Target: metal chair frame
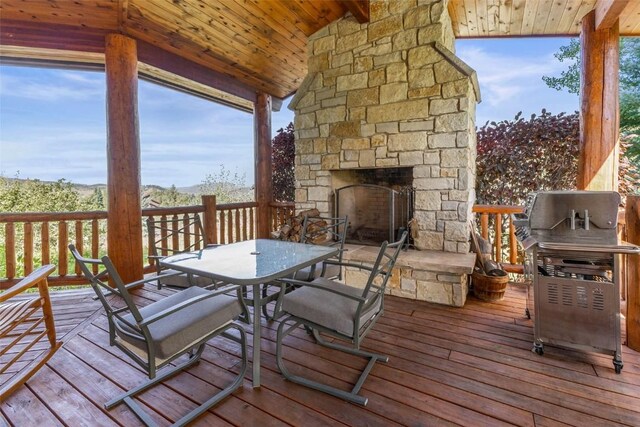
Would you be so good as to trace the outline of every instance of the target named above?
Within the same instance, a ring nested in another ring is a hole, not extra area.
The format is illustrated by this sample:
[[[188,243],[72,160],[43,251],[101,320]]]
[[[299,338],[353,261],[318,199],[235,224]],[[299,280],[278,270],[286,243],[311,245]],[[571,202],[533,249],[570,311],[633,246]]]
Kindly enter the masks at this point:
[[[179,373],[199,361],[207,342],[214,337],[220,335],[241,345],[242,363],[238,376],[232,383],[205,402],[175,422],[174,426],[182,426],[190,422],[230,394],[242,385],[247,366],[246,334],[242,328],[231,321],[212,331],[172,356],[157,363],[155,350],[149,328],[151,324],[186,309],[196,303],[227,293],[235,291],[245,311],[247,310],[239,286],[229,286],[210,292],[206,295],[197,296],[147,318],[143,318],[130,293],[130,289],[139,287],[150,281],[155,281],[157,277],[139,280],[125,285],[108,256],[97,259],[84,258],[73,245],[69,245],[70,250],[103,306],[108,318],[110,345],[118,348],[126,354],[148,374],[149,380],[134,388],[114,398],[104,405],[107,410],[123,402],[136,414],[145,425],[154,426],[154,422],[132,398],[134,396]],[[146,360],[132,350],[117,337],[115,319],[140,332],[146,343]],[[157,375],[157,371],[185,354],[189,355],[187,360]],[[110,302],[114,295],[125,301],[125,307],[115,308]],[[128,322],[124,317],[128,312],[134,317],[135,323]],[[234,329],[239,332],[240,338],[230,334],[228,329]],[[103,269],[95,274],[91,271],[96,264]],[[111,287],[104,281],[107,277],[115,287]]]
[[[313,238],[321,236],[327,236],[325,242],[330,242],[325,246],[334,247],[338,247],[339,252],[336,257],[327,260],[323,262],[319,277],[324,277],[327,265],[342,265],[344,246],[348,224],[348,217],[339,217],[305,216],[301,233],[300,243],[313,244]],[[262,298],[264,302],[262,306],[262,311],[266,320],[275,320],[279,311],[279,306],[281,303],[280,291],[268,296],[268,287],[274,285],[286,287],[285,292],[289,292],[295,289],[295,285],[276,283],[265,284],[262,288]],[[269,315],[266,304],[275,300],[276,304],[273,315]],[[318,227],[309,232],[310,225],[321,221],[326,222],[327,225]],[[316,276],[316,265],[312,265],[310,273],[311,281]],[[326,278],[342,280],[342,268],[340,268],[338,276],[332,276]],[[293,279],[296,279],[296,274],[294,273]]]
[[[201,249],[205,247],[218,246],[214,244],[206,244],[203,225],[199,214],[186,214],[182,219],[178,218],[165,218],[155,219],[152,217],[147,217],[147,230],[149,237],[149,249],[151,253],[147,257],[154,261],[156,266],[157,275],[162,275],[164,268],[160,265],[159,261],[168,256],[180,253]],[[217,288],[223,284],[212,281],[212,285],[205,288]],[[184,273],[187,276],[189,283],[194,283],[192,279],[193,275]],[[158,289],[162,288],[161,280],[158,280],[157,285]],[[164,244],[172,241],[172,245]]]
[[[364,406],[368,403],[368,399],[358,394],[367,377],[377,361],[388,362],[388,356],[360,350],[360,343],[372,328],[377,320],[384,312],[384,292],[400,251],[407,236],[406,230],[400,239],[392,244],[384,242],[372,267],[349,263],[341,263],[342,266],[353,267],[370,271],[370,275],[364,288],[359,296],[324,287],[315,283],[304,282],[293,279],[280,279],[285,283],[302,287],[313,287],[358,302],[357,308],[354,316],[353,335],[347,335],[303,318],[289,314],[286,318],[282,320],[277,330],[276,353],[276,359],[278,367],[285,378],[289,380],[306,386]],[[317,343],[329,348],[368,358],[369,360],[351,391],[346,391],[299,376],[290,373],[284,364],[282,340],[300,325],[311,331]],[[380,308],[364,325],[360,324],[361,313],[365,312],[375,306],[380,301]],[[322,338],[320,332],[350,342],[353,346],[346,346],[327,341]],[[378,276],[382,277],[380,285],[373,283]],[[282,298],[286,292],[284,285],[281,289]],[[288,322],[293,324],[287,327]]]

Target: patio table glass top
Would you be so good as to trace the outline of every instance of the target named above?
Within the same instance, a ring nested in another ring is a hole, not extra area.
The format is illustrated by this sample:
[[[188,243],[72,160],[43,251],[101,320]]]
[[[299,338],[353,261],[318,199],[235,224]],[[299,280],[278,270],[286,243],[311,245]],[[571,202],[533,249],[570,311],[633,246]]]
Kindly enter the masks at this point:
[[[202,250],[170,256],[165,258],[160,261],[162,265],[185,272],[209,277],[238,285],[249,285],[267,283],[278,278],[282,278],[300,269],[336,255],[338,251],[336,248],[265,239],[258,239],[211,247]]]

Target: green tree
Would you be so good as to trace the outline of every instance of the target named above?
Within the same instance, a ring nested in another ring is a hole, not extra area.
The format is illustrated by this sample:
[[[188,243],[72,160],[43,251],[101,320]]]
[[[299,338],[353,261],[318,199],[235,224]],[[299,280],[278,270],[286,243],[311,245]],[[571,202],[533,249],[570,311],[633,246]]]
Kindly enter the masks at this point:
[[[620,43],[620,128],[622,133],[632,137],[632,143],[627,154],[636,164],[640,165],[640,38],[623,37]],[[548,86],[557,90],[566,89],[568,92],[578,94],[580,90],[580,42],[573,38],[567,46],[562,46],[554,56],[561,62],[570,62],[568,69],[562,72],[559,77],[543,76],[543,80]]]
[[[216,200],[218,204],[253,201],[254,196],[253,187],[248,187],[245,181],[247,177],[243,174],[239,174],[237,171],[233,173],[225,168],[224,164],[220,164],[220,168],[217,172],[207,175],[200,186],[200,193],[207,195],[216,195]]]
[[[273,193],[275,201],[294,201],[295,185],[294,163],[295,155],[294,129],[293,123],[289,123],[286,128],[279,129],[277,134],[272,141],[272,166],[273,188]]]

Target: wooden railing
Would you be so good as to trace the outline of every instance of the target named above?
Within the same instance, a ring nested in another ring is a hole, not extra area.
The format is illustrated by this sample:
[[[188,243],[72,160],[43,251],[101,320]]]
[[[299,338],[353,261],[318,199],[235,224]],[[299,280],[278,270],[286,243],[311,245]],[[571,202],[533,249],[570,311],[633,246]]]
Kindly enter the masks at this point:
[[[520,206],[490,205],[474,205],[473,212],[479,214],[479,231],[483,238],[493,242],[493,254],[494,260],[501,263],[504,269],[509,272],[522,274],[524,272],[523,263],[523,258],[524,254],[517,244],[515,233],[515,227],[512,221],[511,214],[524,212],[524,208]]]
[[[0,213],[0,242],[4,247],[4,255],[0,254],[0,289],[5,289],[33,271],[34,265],[57,264],[57,269],[49,279],[49,284],[53,286],[72,285],[86,283],[79,269],[69,257],[67,246],[71,242],[85,255],[97,258],[107,253],[106,211],[87,212],[29,213]],[[214,197],[204,196],[202,205],[166,208],[151,208],[143,210],[143,222],[149,217],[182,220],[185,214],[202,214],[207,242],[224,244],[256,238],[256,202],[251,202],[216,205]],[[508,271],[522,273],[522,253],[519,251],[509,214],[522,211],[522,207],[475,205],[473,211],[479,214],[479,226],[481,235],[494,241],[494,258],[501,262]],[[271,203],[271,224],[274,231],[294,213],[295,203]],[[145,271],[152,271],[153,265],[145,258]],[[147,248],[146,227],[143,227],[143,239]]]
[[[6,289],[33,271],[34,265],[55,264],[57,268],[49,279],[49,286],[63,286],[87,283],[78,267],[70,258],[67,245],[72,242],[84,255],[96,258],[107,254],[107,211],[92,211],[87,212],[23,213],[0,213],[0,248],[4,247],[4,255],[0,250],[0,289]],[[207,242],[224,244],[255,238],[257,203],[253,202],[224,204],[216,205],[215,200],[207,202],[204,195],[202,205],[180,207],[143,209],[143,240],[146,251],[148,246],[145,223],[147,217],[172,219],[179,221],[187,214],[202,214]],[[145,257],[145,271],[153,271],[153,264]],[[276,211],[284,207],[276,205]]]

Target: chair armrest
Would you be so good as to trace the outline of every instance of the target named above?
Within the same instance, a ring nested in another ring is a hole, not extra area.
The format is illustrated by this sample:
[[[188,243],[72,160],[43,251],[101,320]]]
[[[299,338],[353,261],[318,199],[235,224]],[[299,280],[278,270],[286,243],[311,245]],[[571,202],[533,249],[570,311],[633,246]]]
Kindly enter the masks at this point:
[[[366,301],[366,298],[359,296],[355,296],[345,292],[328,288],[325,286],[319,285],[312,282],[308,282],[291,279],[280,279],[276,282],[282,282],[287,284],[291,284],[297,286],[303,286],[315,288],[321,290],[339,295],[344,297],[350,299],[360,302]]]
[[[168,277],[176,276],[184,273],[180,272],[172,272],[174,273],[170,273],[158,275],[151,277],[138,280],[125,285],[125,287],[127,290],[129,289],[145,283]]]
[[[15,296],[20,294],[26,290],[34,286],[41,281],[47,277],[55,269],[55,265],[46,265],[37,269],[24,278],[7,290],[0,295],[0,302],[3,302]]]
[[[170,308],[166,309],[147,318],[142,320],[139,324],[141,326],[147,326],[173,313],[177,312],[197,303],[213,297],[221,295],[234,290],[239,290],[241,286],[235,285],[231,285],[219,289],[215,291],[211,291],[207,294],[194,297],[180,303]]]

